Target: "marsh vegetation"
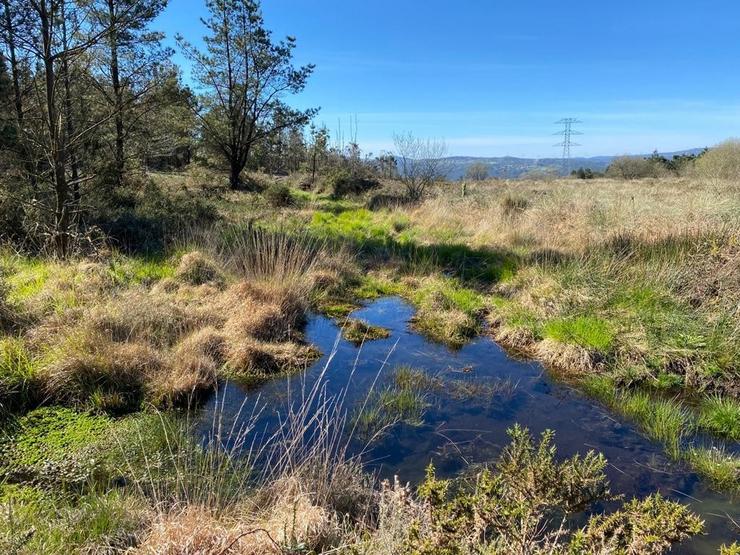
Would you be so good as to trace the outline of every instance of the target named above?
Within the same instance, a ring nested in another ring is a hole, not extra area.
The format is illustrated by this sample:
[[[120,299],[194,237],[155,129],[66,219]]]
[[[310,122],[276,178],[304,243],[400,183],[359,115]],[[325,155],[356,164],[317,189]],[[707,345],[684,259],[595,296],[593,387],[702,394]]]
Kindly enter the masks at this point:
[[[192,87],[184,85],[161,36],[150,27],[166,5],[162,0],[4,0],[0,6],[0,333],[0,553],[421,554],[664,553],[680,542],[690,552],[737,554],[738,521],[731,516],[740,492],[740,146],[733,139],[696,155],[617,158],[604,176],[583,169],[571,177],[507,180],[492,178],[480,164],[471,166],[462,185],[446,181],[445,142],[398,132],[394,152],[371,157],[355,140],[331,142],[329,130],[312,124],[315,108],[293,109],[287,99],[307,86],[314,67],[293,65],[295,39],[273,40],[257,1],[208,0],[203,48],[177,37],[178,46],[193,66]]]

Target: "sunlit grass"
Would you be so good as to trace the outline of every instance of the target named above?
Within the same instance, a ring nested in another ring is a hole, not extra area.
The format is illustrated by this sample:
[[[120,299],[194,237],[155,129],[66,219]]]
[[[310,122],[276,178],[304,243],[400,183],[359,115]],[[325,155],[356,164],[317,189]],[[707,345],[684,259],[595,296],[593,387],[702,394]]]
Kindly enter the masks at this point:
[[[728,396],[712,395],[705,398],[701,403],[699,407],[699,415],[697,423],[700,429],[725,438],[735,441],[740,441],[740,402]]]

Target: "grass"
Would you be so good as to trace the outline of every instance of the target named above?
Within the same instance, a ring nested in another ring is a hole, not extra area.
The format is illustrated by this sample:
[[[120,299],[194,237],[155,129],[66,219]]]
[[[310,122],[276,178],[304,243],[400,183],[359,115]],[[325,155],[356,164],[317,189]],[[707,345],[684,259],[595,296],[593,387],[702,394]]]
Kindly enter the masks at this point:
[[[689,449],[685,455],[686,459],[697,472],[703,476],[708,478],[713,485],[720,490],[736,495],[740,495],[740,459],[735,455],[728,453],[722,449],[714,447],[706,448],[698,447]]]
[[[378,390],[371,390],[366,400],[354,416],[354,426],[361,437],[374,438],[381,434],[398,423],[417,426],[423,424],[423,419],[425,412],[429,405],[429,396],[433,389],[438,386],[438,381],[428,376],[424,371],[405,366],[401,366],[395,369],[388,379],[388,383]]]
[[[615,335],[610,325],[607,321],[591,316],[580,316],[576,317],[556,319],[546,322],[543,329],[544,336],[563,343],[572,343],[588,349],[592,349],[602,352],[608,352],[613,345]]]
[[[695,431],[708,431],[708,425],[719,426],[722,433],[715,428],[711,431],[717,435],[728,437],[728,430],[732,429],[731,424],[726,423],[726,411],[731,414],[734,405],[721,398],[709,397],[705,400],[702,410],[698,417],[693,414],[678,400],[658,397],[646,391],[636,391],[620,390],[608,376],[591,376],[581,381],[581,386],[587,394],[601,401],[608,407],[628,417],[638,424],[647,436],[663,444],[669,455],[676,460],[686,460],[696,472],[708,479],[717,489],[734,494],[740,493],[738,486],[740,475],[740,458],[736,455],[726,451],[721,446],[697,447],[692,444],[691,440]]]
[[[364,343],[365,341],[369,341],[387,338],[390,336],[390,331],[383,327],[372,325],[365,321],[360,319],[356,319],[348,318],[342,325],[342,334],[345,339],[357,345]]]
[[[717,395],[708,395],[701,403],[699,409],[699,417],[697,423],[699,429],[718,436],[726,438],[732,441],[740,441],[740,403],[736,400],[725,396]]]

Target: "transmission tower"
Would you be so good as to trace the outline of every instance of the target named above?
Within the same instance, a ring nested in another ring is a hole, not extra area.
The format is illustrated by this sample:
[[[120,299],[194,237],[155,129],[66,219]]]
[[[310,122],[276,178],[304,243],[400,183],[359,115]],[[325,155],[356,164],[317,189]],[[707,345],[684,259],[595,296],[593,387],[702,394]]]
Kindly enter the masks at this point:
[[[555,122],[555,124],[562,125],[563,129],[553,135],[563,136],[563,141],[554,145],[554,146],[563,148],[562,154],[563,164],[566,176],[570,174],[571,168],[570,169],[571,147],[580,146],[581,145],[572,141],[572,136],[577,135],[582,135],[582,133],[572,129],[573,125],[582,123],[581,121],[575,118],[565,118]]]

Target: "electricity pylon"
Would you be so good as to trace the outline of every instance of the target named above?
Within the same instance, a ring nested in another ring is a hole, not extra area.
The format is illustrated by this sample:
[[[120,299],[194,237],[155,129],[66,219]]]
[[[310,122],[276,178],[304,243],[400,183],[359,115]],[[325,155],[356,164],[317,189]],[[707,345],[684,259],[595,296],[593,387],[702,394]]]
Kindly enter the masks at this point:
[[[572,136],[577,135],[582,135],[583,133],[572,129],[572,125],[583,123],[575,118],[564,118],[554,123],[563,126],[563,130],[555,133],[554,135],[559,135],[563,136],[563,141],[554,145],[555,147],[562,147],[563,168],[564,167],[566,176],[570,174],[571,168],[570,169],[571,147],[581,146],[581,145],[572,141]]]

